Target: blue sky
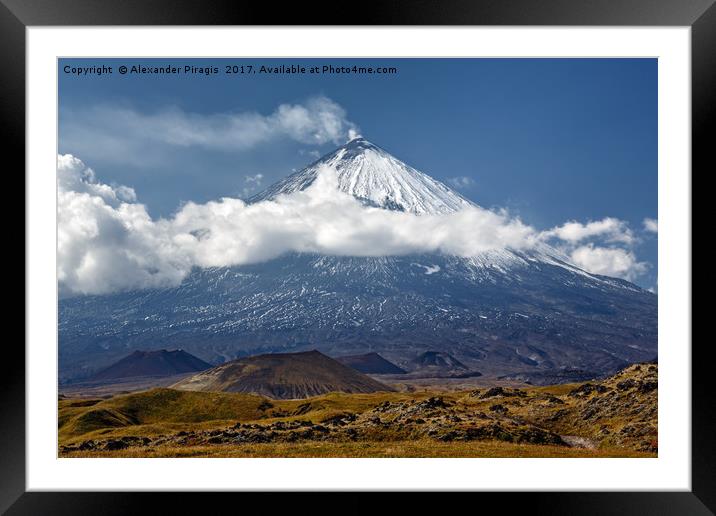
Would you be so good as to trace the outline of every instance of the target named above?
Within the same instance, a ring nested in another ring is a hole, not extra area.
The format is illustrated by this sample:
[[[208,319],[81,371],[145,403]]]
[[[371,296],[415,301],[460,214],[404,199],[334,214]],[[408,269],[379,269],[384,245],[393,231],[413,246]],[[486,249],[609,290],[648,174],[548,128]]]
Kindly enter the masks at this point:
[[[635,282],[645,287],[655,287],[657,274],[656,234],[642,230],[644,218],[657,219],[657,61],[653,59],[530,59],[200,60],[110,60],[62,59],[59,66],[59,153],[71,153],[93,168],[103,183],[130,185],[153,217],[170,216],[184,201],[204,202],[224,196],[238,196],[265,187],[341,144],[328,135],[315,143],[284,133],[271,134],[250,144],[208,143],[198,140],[169,141],[126,128],[170,115],[211,129],[227,115],[270,117],[280,105],[305,105],[317,97],[330,99],[340,110],[343,121],[405,162],[453,186],[470,199],[487,208],[504,208],[541,231],[574,220],[585,223],[611,217],[626,221],[639,238],[631,247],[638,259],[651,265]],[[117,75],[116,66],[137,64],[213,66],[277,64],[395,66],[398,73],[379,75],[260,75]],[[102,65],[115,66],[115,74],[78,76],[63,73],[64,66]]]

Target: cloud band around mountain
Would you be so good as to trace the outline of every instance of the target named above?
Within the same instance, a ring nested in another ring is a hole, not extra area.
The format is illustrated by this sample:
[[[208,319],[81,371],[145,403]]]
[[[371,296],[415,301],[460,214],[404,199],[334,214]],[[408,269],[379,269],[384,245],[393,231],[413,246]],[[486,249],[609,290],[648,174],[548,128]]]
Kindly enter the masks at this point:
[[[569,260],[588,271],[631,279],[644,272],[646,264],[639,262],[628,247],[635,236],[621,220],[607,219],[580,226],[575,222],[541,232],[504,212],[496,212],[476,207],[442,215],[418,215],[363,206],[359,201],[337,189],[335,171],[325,168],[314,183],[305,190],[255,204],[247,204],[240,199],[224,198],[203,204],[188,202],[170,218],[152,219],[131,188],[102,184],[82,161],[72,155],[60,155],[58,159],[58,275],[61,291],[66,294],[99,294],[132,289],[177,286],[194,267],[219,267],[261,262],[289,252],[300,252],[352,256],[379,256],[434,252],[467,257],[504,249],[537,250],[548,241],[555,241]],[[605,247],[588,240],[598,236],[609,246]]]

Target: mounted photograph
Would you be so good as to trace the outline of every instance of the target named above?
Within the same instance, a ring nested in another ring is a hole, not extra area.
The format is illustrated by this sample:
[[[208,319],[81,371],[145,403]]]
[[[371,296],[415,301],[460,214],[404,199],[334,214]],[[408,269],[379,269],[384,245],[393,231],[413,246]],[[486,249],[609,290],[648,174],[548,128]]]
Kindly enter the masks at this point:
[[[57,243],[58,338],[57,455],[62,458],[115,457],[314,457],[658,458],[658,59],[646,58],[58,58]]]

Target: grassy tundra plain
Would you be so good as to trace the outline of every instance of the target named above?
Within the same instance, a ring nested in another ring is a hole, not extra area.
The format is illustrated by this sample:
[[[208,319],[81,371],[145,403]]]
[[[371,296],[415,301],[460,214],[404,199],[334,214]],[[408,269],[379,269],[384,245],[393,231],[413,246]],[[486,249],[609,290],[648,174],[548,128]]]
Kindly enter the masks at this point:
[[[633,365],[604,381],[525,388],[491,387],[469,390],[427,390],[411,392],[380,392],[360,394],[332,393],[299,400],[277,400],[252,394],[213,392],[195,392],[161,388],[103,398],[63,397],[59,400],[58,436],[60,457],[656,457],[658,449],[657,414],[657,364]]]

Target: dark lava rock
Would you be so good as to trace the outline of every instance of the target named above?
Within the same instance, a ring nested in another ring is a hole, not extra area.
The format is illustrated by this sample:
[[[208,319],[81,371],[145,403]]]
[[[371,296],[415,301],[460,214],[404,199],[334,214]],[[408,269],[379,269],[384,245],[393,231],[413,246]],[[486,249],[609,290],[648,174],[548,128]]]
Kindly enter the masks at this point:
[[[582,412],[582,419],[585,420],[591,419],[593,417],[597,414],[597,410],[593,408],[589,408]]]
[[[129,443],[121,439],[116,440],[109,440],[104,444],[104,449],[109,451],[118,450],[124,449],[129,447]]]
[[[648,393],[653,391],[657,389],[658,387],[658,382],[654,381],[643,381],[645,382],[640,382],[637,389],[639,393]]]
[[[572,397],[585,396],[595,392],[601,394],[606,392],[610,389],[602,385],[597,385],[589,383],[586,383],[570,391],[568,395]]]
[[[293,415],[303,415],[309,412],[312,408],[311,403],[305,403],[300,405],[299,405],[295,411],[294,411]]]
[[[623,391],[628,390],[634,388],[637,384],[635,380],[631,379],[627,379],[616,384],[618,385],[616,386],[618,390]]]
[[[515,389],[508,389],[501,387],[492,387],[479,397],[482,399],[486,399],[488,398],[501,396],[502,397],[513,397],[517,396],[521,397],[525,397],[526,393],[523,391]]]
[[[509,411],[508,410],[504,405],[500,404],[495,404],[489,407],[490,412],[491,411],[500,414],[505,414]]]
[[[569,411],[563,409],[557,411],[551,416],[547,419],[547,421],[554,422],[559,420],[563,418],[569,414]]]
[[[392,405],[389,401],[386,401],[374,407],[374,410],[380,412],[385,412],[390,409]]]
[[[320,421],[325,424],[339,426],[343,426],[347,424],[356,420],[357,416],[351,413],[344,413],[322,419],[324,420]]]
[[[518,434],[518,442],[524,442],[532,444],[562,445],[565,446],[567,445],[560,436],[537,428],[530,428]]]
[[[422,409],[445,408],[449,406],[442,397],[431,397],[419,403],[416,406]]]
[[[439,437],[437,438],[441,441],[448,442],[460,439],[464,439],[466,437],[465,436],[464,432],[459,432],[455,430],[446,433]]]
[[[271,403],[267,401],[263,401],[257,408],[261,411],[265,411],[269,409],[274,407],[275,406]]]

